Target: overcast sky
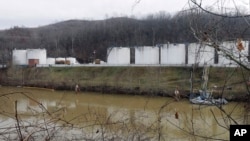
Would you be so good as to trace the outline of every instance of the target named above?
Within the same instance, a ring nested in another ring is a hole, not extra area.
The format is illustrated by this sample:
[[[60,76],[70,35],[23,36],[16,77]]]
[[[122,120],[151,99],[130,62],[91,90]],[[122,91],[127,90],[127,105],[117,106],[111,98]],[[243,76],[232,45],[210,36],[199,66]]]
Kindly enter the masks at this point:
[[[141,0],[140,3],[134,6],[138,0],[0,0],[0,29],[4,29],[16,26],[34,27],[71,19],[89,19],[87,20],[105,19],[106,17],[119,16],[125,16],[123,15],[132,16],[130,15],[140,16],[152,13],[156,13],[160,11],[165,11],[171,13],[181,10],[187,4],[188,0]]]
[[[35,27],[66,20],[73,19],[84,19],[91,20],[104,19],[108,17],[127,16],[133,15],[137,17],[149,14],[153,14],[161,11],[165,11],[172,14],[183,9],[188,7],[188,0],[140,0],[140,4],[136,4],[137,0],[0,0],[0,29],[5,29],[10,28],[14,26]],[[248,0],[238,0],[241,1],[250,1]],[[207,1],[211,2],[211,0],[202,0]]]

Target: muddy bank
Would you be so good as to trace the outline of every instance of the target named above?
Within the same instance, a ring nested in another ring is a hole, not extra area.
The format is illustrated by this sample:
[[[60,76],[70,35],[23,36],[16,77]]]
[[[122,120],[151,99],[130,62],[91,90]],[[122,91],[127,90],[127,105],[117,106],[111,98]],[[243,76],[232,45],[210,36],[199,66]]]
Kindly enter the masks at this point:
[[[164,90],[141,90],[141,88],[139,87],[128,88],[112,86],[105,86],[100,85],[96,86],[80,86],[80,91],[83,92],[99,92],[105,94],[121,94],[136,95],[155,96],[160,96],[173,97],[174,95],[172,92]],[[56,90],[61,91],[75,91],[75,85],[66,85],[65,83],[60,85],[61,84],[45,84],[41,83],[37,84],[27,84],[18,85],[20,84],[15,82],[17,81],[9,82],[11,81],[3,83],[1,84],[4,86],[23,87],[39,88],[43,88]],[[182,96],[187,98],[189,94],[188,92],[181,92]]]
[[[106,93],[139,95],[154,96],[162,96],[173,97],[175,88],[178,87],[183,98],[188,98],[190,90],[190,68],[172,67],[88,67],[66,68],[33,68],[14,67],[6,69],[2,69],[0,77],[0,85],[15,86],[38,87],[59,90],[66,90],[73,91],[76,84],[80,85],[81,91],[86,91]],[[247,101],[249,96],[247,93],[248,86],[245,82],[241,71],[233,68],[212,68],[211,66],[208,88],[213,88],[213,97],[220,97],[221,95],[228,100],[235,101]],[[201,86],[202,69],[197,68],[194,77],[194,91],[198,91]],[[247,71],[244,76],[249,78],[250,75]],[[227,77],[233,73],[235,73],[230,78]],[[228,78],[228,80],[224,79]]]
[[[174,97],[174,93],[172,91],[162,90],[141,90],[140,87],[128,88],[119,87],[111,86],[80,86],[80,92],[99,92],[105,94],[116,94],[135,95],[153,96],[170,97]],[[20,86],[21,85],[16,85],[13,83],[6,83],[3,85],[7,86],[22,87],[41,88],[51,89],[61,91],[74,91],[74,86],[64,85],[58,85],[36,84],[27,84]],[[245,102],[249,101],[249,96],[247,95],[239,95],[237,96],[227,95],[222,96],[227,99],[229,101],[234,101]],[[189,98],[189,96],[190,92],[186,90],[186,91],[180,90],[181,98]],[[221,96],[217,94],[218,95],[214,95],[214,98],[220,98]]]

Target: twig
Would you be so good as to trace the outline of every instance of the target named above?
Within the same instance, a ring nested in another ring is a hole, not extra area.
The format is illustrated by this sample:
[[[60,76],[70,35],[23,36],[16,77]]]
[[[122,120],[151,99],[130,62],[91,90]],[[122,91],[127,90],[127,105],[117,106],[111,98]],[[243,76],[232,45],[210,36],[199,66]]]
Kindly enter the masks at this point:
[[[217,124],[221,127],[227,129],[225,130],[229,130],[229,129],[221,124],[217,119],[213,111],[212,110],[211,108],[210,110]]]
[[[15,102],[15,116],[17,123],[17,130],[20,140],[21,141],[23,141],[23,139],[20,127],[19,122],[17,108],[17,99]]]
[[[233,16],[232,16],[220,14],[207,10],[200,5],[202,4],[199,4],[195,1],[197,0],[189,0],[200,9],[205,12],[215,16],[226,18],[240,18],[245,17],[243,18],[250,17],[250,15],[249,14],[243,15],[241,15],[237,16],[239,15]]]

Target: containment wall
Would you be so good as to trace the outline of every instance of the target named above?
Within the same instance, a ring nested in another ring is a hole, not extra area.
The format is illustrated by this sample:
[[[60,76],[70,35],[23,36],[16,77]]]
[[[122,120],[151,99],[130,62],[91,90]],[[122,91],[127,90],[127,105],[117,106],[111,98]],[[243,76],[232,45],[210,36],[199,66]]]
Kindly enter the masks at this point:
[[[159,47],[143,46],[145,47],[136,47],[135,50],[135,64],[159,64]]]

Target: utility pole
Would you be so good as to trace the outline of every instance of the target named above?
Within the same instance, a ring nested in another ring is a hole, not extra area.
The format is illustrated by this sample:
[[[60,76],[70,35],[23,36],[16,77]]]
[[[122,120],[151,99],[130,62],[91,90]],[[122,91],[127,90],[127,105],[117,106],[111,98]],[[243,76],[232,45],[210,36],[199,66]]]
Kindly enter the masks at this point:
[[[71,40],[71,46],[72,56],[74,56],[74,39],[72,35]]]
[[[96,55],[95,57],[96,53],[96,50],[94,50],[93,53],[93,62],[95,61]]]

